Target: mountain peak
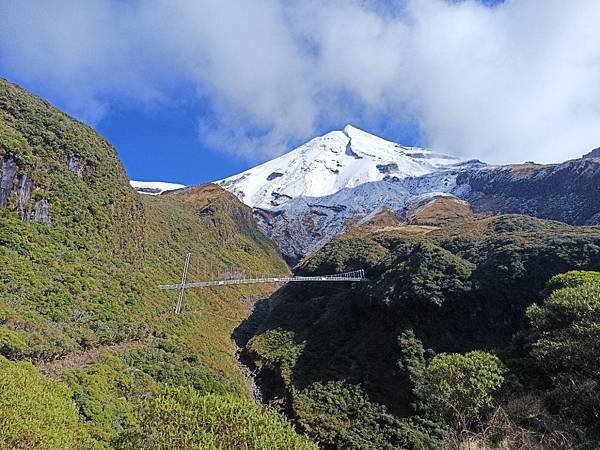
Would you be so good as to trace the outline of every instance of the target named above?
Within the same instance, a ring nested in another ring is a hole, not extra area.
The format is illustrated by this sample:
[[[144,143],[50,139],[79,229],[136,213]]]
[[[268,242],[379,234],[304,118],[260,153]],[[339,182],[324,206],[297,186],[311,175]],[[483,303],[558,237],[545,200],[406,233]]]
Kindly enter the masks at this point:
[[[344,134],[346,134],[350,138],[353,133],[358,132],[366,133],[366,132],[357,128],[350,124],[347,124],[343,129]]]
[[[356,127],[348,123],[343,129],[343,133],[350,139],[365,139],[376,140],[386,142],[390,142],[378,136]]]
[[[341,190],[390,177],[400,179],[424,175],[460,161],[451,156],[437,154],[425,149],[405,147],[378,137],[348,124],[342,131],[333,131],[315,138],[286,154],[239,174],[216,182],[224,188],[234,193],[247,205],[264,209],[277,209],[292,199],[300,197],[321,197],[333,194]]]

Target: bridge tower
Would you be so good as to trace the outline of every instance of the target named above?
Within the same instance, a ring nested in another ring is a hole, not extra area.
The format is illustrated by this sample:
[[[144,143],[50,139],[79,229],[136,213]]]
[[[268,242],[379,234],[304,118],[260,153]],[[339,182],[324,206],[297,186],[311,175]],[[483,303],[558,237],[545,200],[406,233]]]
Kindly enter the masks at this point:
[[[179,291],[178,299],[175,308],[175,314],[180,314],[183,300],[185,293],[185,286],[187,281],[187,277],[191,255],[191,252],[186,252],[185,259],[183,268],[181,281]]]

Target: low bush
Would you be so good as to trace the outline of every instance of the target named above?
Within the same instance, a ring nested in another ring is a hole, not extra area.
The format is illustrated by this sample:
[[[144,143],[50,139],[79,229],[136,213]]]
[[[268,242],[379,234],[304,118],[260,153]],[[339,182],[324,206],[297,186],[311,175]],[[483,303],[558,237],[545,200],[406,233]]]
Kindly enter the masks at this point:
[[[434,416],[440,418],[444,423],[451,424],[460,429],[467,429],[470,420],[477,417],[481,408],[491,406],[493,401],[492,393],[503,384],[506,370],[499,358],[494,355],[480,351],[475,351],[464,354],[440,354],[435,356],[426,367],[423,373],[423,391],[430,410]]]
[[[314,383],[295,396],[293,402],[293,410],[301,427],[322,445],[343,449],[418,449],[431,448],[435,443],[434,424],[417,419],[400,419],[389,413],[384,406],[371,402],[361,387],[340,381],[332,381],[327,383]]]
[[[90,436],[78,419],[78,414],[69,389],[63,384],[43,378],[29,362],[11,362],[0,355],[0,449],[27,449],[46,450],[69,449],[78,450],[101,449],[105,447]]]
[[[137,413],[139,426],[123,433],[114,442],[115,448],[127,450],[152,448],[156,450],[187,449],[197,448],[206,449],[306,450],[318,448],[307,439],[296,434],[292,426],[277,413],[263,410],[252,401],[229,395],[201,395],[188,386],[178,388],[164,388],[160,394],[154,398],[140,403]]]
[[[252,339],[249,343],[249,347],[261,357],[263,362],[280,371],[284,381],[289,384],[291,380],[292,371],[303,350],[304,344],[295,342],[294,333],[280,329],[270,329]]]

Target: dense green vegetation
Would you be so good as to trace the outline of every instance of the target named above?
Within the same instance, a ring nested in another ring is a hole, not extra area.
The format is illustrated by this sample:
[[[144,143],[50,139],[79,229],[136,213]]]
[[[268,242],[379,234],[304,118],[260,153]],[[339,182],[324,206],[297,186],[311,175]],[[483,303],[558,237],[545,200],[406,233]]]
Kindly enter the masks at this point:
[[[29,362],[11,362],[0,356],[0,431],[2,448],[46,449],[51,450],[62,448],[81,449],[103,448],[100,444],[94,441],[86,432],[83,426],[78,420],[78,413],[71,399],[71,393],[67,387],[60,383],[42,378]]]
[[[391,414],[384,406],[371,402],[361,387],[341,381],[330,381],[325,384],[316,382],[293,397],[293,408],[300,425],[322,445],[339,448],[381,449],[404,448],[426,448],[435,445],[433,437],[432,423],[424,420],[400,419]]]
[[[0,429],[0,448],[14,449],[199,448],[296,449],[317,448],[271,408],[258,407],[250,398],[245,380],[233,357],[232,332],[248,312],[241,299],[270,295],[273,286],[236,286],[186,292],[183,314],[173,315],[174,294],[156,289],[158,284],[174,283],[179,279],[183,253],[193,252],[189,279],[212,277],[230,265],[257,273],[283,273],[288,270],[272,243],[257,230],[251,211],[219,187],[207,185],[156,198],[138,196],[130,187],[113,148],[95,132],[6,81],[0,80]],[[339,237],[302,263],[298,270],[306,275],[364,268],[372,283],[359,286],[291,285],[273,295],[264,311],[268,314],[257,335],[249,341],[245,353],[256,362],[260,380],[271,385],[264,392],[294,420],[299,429],[325,449],[484,448],[598,448],[600,436],[600,271],[600,228],[573,226],[521,216],[501,216],[425,233],[357,231]]]
[[[599,368],[597,364],[600,318],[597,309],[600,274],[586,270],[600,270],[600,227],[579,227],[522,216],[501,216],[420,234],[399,231],[366,233],[352,232],[337,238],[302,263],[298,272],[308,274],[365,268],[371,284],[345,288],[322,286],[288,286],[271,297],[269,314],[258,334],[246,349],[268,381],[282,383],[281,389],[272,391],[283,396],[288,409],[300,427],[316,439],[335,448],[395,448],[456,447],[470,442],[484,447],[517,446],[556,448],[597,442]],[[387,416],[400,436],[389,432],[379,419],[367,418],[361,412],[371,417]],[[370,447],[352,437],[358,427],[366,442],[378,442],[377,447]]]
[[[505,370],[501,361],[494,355],[480,351],[474,351],[464,354],[438,354],[427,364],[418,382],[422,384],[421,388],[422,396],[436,417],[447,423],[455,424],[455,426],[466,427],[470,419],[478,414],[481,408],[491,406],[493,401],[492,393],[503,384]]]
[[[152,401],[143,403],[138,413],[138,419],[141,425],[128,434],[122,435],[116,442],[116,447],[124,449],[146,449],[150,448],[170,450],[174,448],[189,449],[242,449],[246,448],[266,450],[301,450],[317,448],[310,441],[295,434],[291,426],[275,411],[263,412],[253,401],[235,396],[199,395],[197,391],[190,388],[164,388]]]
[[[568,424],[568,430],[585,442],[591,437],[590,448],[597,446],[600,441],[600,273],[576,271],[554,277],[548,285],[549,296],[543,304],[531,306],[527,312],[533,326],[532,353],[544,373],[549,377],[550,381],[544,393],[544,397],[547,407],[564,422]]]
[[[182,417],[189,433],[197,430],[215,448],[226,448],[233,441],[240,448],[285,448],[287,442],[302,448],[314,448],[281,419],[249,402],[246,382],[234,359],[231,333],[248,312],[242,298],[268,295],[274,286],[227,288],[187,292],[181,316],[173,315],[174,292],[158,290],[157,285],[178,282],[185,251],[193,252],[189,279],[204,278],[233,265],[249,271],[284,274],[288,270],[272,243],[257,230],[250,210],[225,191],[209,185],[158,198],[142,197],[132,190],[114,149],[90,128],[74,120],[20,88],[0,79],[0,172],[3,178],[0,197],[7,199],[0,211],[0,448],[176,448],[180,442],[174,428],[165,428],[170,418]],[[30,363],[19,360],[30,360],[55,379],[46,379]],[[154,443],[152,436],[156,427],[164,431]],[[214,411],[195,408],[202,404],[214,406]],[[213,426],[222,419],[222,428]]]

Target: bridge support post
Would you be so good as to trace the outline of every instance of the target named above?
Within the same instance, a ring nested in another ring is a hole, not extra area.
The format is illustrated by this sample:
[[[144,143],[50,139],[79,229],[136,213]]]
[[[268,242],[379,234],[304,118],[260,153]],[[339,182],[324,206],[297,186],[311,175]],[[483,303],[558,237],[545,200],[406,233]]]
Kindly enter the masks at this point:
[[[183,269],[181,282],[179,290],[178,300],[175,307],[175,313],[176,315],[180,314],[185,292],[185,285],[187,281],[187,276],[189,267],[189,263],[191,255],[191,253],[187,251],[185,258]]]

